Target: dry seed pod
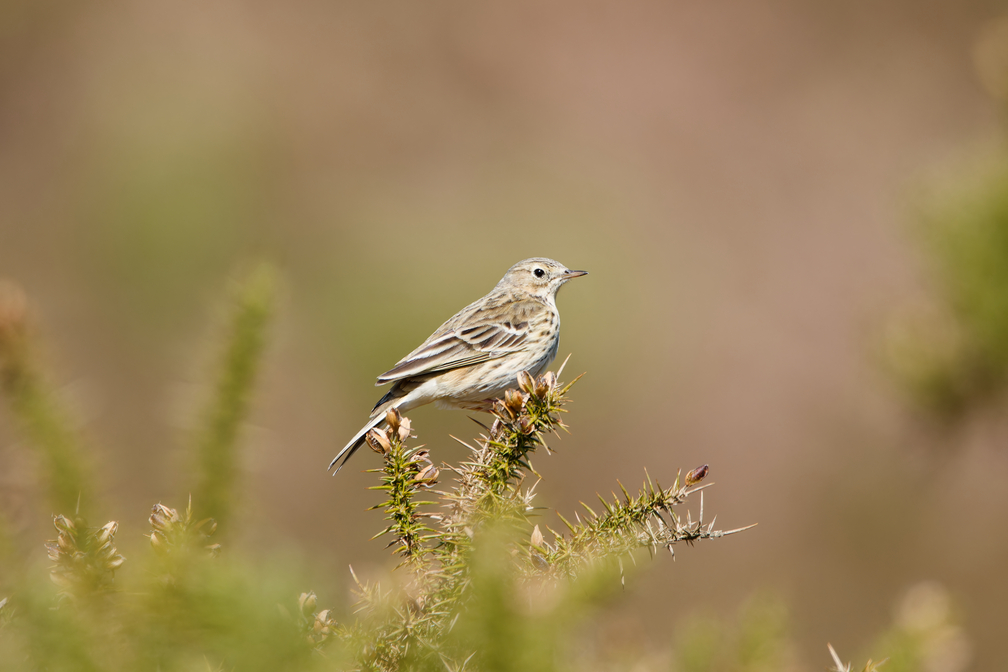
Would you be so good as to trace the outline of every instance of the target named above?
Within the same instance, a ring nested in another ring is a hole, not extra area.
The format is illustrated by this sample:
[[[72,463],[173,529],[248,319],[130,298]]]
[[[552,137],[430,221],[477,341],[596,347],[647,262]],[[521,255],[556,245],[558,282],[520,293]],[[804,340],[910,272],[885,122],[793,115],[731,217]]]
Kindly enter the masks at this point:
[[[99,544],[104,544],[111,541],[117,531],[118,524],[117,521],[111,521],[101,528],[96,535],[96,539]]]
[[[394,433],[398,430],[402,420],[402,417],[397,408],[391,408],[386,413],[386,422],[390,430]]]
[[[54,516],[54,526],[59,532],[64,533],[64,532],[71,533],[75,530],[75,526],[73,522],[62,515]]]
[[[402,417],[397,431],[400,441],[404,441],[409,438],[411,429],[411,420],[407,417]]]
[[[436,484],[439,474],[439,470],[432,464],[428,464],[415,476],[413,480],[421,485],[430,486]]]
[[[530,434],[534,432],[535,428],[534,422],[527,416],[522,416],[519,421],[519,429],[522,434],[526,435]]]
[[[429,449],[421,449],[416,452],[410,459],[410,463],[416,464],[421,463],[432,464],[429,455]]]
[[[555,390],[557,383],[557,377],[554,371],[549,371],[541,377],[542,381],[550,391]]]
[[[515,418],[514,414],[503,401],[498,399],[493,401],[492,412],[502,420],[509,422],[513,421]]]
[[[504,403],[509,410],[515,415],[520,414],[524,403],[524,399],[521,393],[516,390],[509,389],[505,391]]]
[[[517,382],[519,387],[525,392],[530,394],[534,393],[535,385],[533,378],[527,371],[522,371],[517,374]]]
[[[391,450],[391,444],[385,431],[379,428],[374,428],[367,433],[366,439],[370,447],[377,453],[384,455],[388,455]]]
[[[691,486],[703,480],[707,475],[709,471],[709,466],[705,464],[691,471],[686,475],[685,482],[686,486]]]
[[[175,523],[180,522],[181,520],[176,510],[158,503],[154,505],[149,521],[154,530],[167,531],[171,529]]]
[[[56,542],[56,546],[60,552],[70,554],[74,553],[77,549],[76,544],[72,536],[66,533],[60,533],[57,538]]]

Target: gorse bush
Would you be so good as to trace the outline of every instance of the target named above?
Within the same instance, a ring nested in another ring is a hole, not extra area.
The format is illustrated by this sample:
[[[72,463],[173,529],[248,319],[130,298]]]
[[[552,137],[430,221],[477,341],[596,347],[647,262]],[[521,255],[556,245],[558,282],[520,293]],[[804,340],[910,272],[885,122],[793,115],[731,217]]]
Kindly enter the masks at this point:
[[[228,546],[228,529],[237,526],[237,449],[272,310],[273,274],[263,267],[237,286],[214,389],[194,445],[192,495],[181,502],[154,503],[149,517],[148,550],[128,558],[117,548],[118,522],[97,518],[103,507],[95,498],[85,451],[42,374],[34,351],[26,300],[13,286],[0,287],[0,383],[15,418],[36,453],[55,514],[53,540],[13,538],[0,518],[0,670],[541,670],[587,669],[593,664],[570,652],[572,631],[593,609],[620,593],[622,578],[642,552],[656,553],[738,532],[716,530],[703,514],[704,464],[664,487],[646,474],[641,488],[621,492],[560,520],[560,530],[550,526],[534,503],[538,476],[530,460],[560,430],[571,385],[550,372],[536,378],[526,374],[493,406],[492,421],[467,447],[469,456],[456,466],[438,465],[429,449],[416,444],[411,420],[391,410],[386,429],[371,430],[365,441],[383,460],[374,472],[387,524],[378,534],[398,558],[397,570],[383,583],[357,581],[353,608],[325,606],[297,574],[259,558],[240,555]],[[744,641],[740,660],[774,660],[779,627],[756,627]],[[694,652],[682,670],[727,669],[725,658]],[[44,550],[52,564],[43,572],[33,560]],[[683,507],[691,498],[697,503],[697,517]],[[695,660],[723,661],[706,668]]]

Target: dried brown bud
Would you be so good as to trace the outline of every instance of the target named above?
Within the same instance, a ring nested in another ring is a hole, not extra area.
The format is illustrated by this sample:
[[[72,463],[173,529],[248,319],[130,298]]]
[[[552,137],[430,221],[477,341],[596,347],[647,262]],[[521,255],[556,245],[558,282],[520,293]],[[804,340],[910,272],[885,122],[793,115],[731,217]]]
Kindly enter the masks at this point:
[[[68,554],[74,553],[77,549],[76,544],[73,537],[66,533],[62,533],[57,536],[56,545],[60,552]]]
[[[173,527],[175,523],[181,522],[181,518],[176,510],[158,503],[153,507],[149,522],[154,529],[163,532],[168,531]]]
[[[439,474],[439,470],[432,464],[428,464],[415,476],[413,480],[421,485],[430,486],[436,484]]]
[[[391,450],[391,444],[384,429],[374,428],[367,433],[365,438],[369,446],[377,453],[387,456]]]
[[[527,435],[533,433],[535,429],[535,425],[533,421],[527,416],[522,416],[519,421],[519,430],[523,435]]]
[[[152,547],[154,551],[160,554],[165,554],[168,550],[167,540],[162,532],[155,530],[149,536]]]
[[[430,452],[428,449],[422,449],[414,453],[410,460],[411,463],[423,463],[430,464],[432,463],[429,456]]]
[[[386,422],[390,431],[396,433],[403,418],[397,408],[391,408],[386,413]]]
[[[492,412],[502,420],[509,422],[513,421],[515,419],[515,415],[503,401],[499,399],[493,400],[492,408]]]
[[[71,520],[62,515],[54,516],[54,527],[61,533],[65,532],[68,533],[73,534],[75,530],[75,525]]]
[[[531,375],[526,371],[522,371],[517,374],[517,381],[519,388],[529,394],[535,393],[535,383]]]
[[[310,592],[306,593],[301,593],[299,600],[299,608],[303,615],[307,617],[313,613],[317,605],[317,598],[314,592]]]
[[[410,419],[406,417],[402,417],[399,428],[397,430],[400,441],[404,441],[409,438],[411,429],[411,423]]]
[[[709,466],[705,464],[691,471],[686,476],[685,481],[686,487],[691,486],[703,480],[707,475],[709,471]]]
[[[96,533],[96,541],[100,544],[104,544],[111,541],[117,531],[118,524],[117,521],[110,521]]]
[[[536,525],[533,530],[531,537],[531,544],[533,547],[542,548],[544,543],[544,537],[538,525]]]
[[[515,416],[521,413],[525,400],[522,394],[516,390],[509,389],[505,391],[504,402],[505,405]]]

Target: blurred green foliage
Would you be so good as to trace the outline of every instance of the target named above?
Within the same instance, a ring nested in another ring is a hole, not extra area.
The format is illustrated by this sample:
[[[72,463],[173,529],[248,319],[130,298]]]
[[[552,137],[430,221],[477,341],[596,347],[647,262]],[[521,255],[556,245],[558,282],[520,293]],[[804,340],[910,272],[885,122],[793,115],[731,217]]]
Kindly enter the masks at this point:
[[[939,305],[929,319],[921,323],[913,337],[918,339],[916,354],[903,369],[911,390],[917,398],[939,412],[955,414],[991,395],[1002,391],[1008,378],[1008,165],[1004,165],[926,214],[924,230],[926,249],[933,262],[939,287]]]
[[[568,389],[552,372],[535,379],[522,373],[518,387],[493,406],[494,423],[470,448],[470,458],[453,468],[454,485],[446,491],[433,490],[441,474],[425,448],[406,445],[413,436],[410,421],[393,412],[368,437],[369,446],[383,456],[379,489],[385,493],[386,534],[404,563],[385,585],[358,581],[357,604],[323,608],[314,592],[299,592],[305,578],[287,566],[213,542],[219,525],[235,527],[237,450],[271,316],[275,281],[270,267],[259,267],[235,288],[215,386],[196,443],[198,474],[194,495],[184,509],[155,504],[150,515],[149,552],[127,559],[117,548],[118,523],[95,524],[99,510],[76,437],[45,381],[30,345],[28,310],[23,295],[8,287],[0,295],[0,362],[5,394],[37,452],[54,504],[67,510],[53,519],[57,537],[46,544],[50,568],[8,562],[10,546],[5,540],[0,587],[0,670],[202,670],[445,670],[528,671],[604,669],[605,665],[577,653],[578,628],[621,594],[625,559],[646,548],[650,552],[729,534],[673,509],[702,487],[706,464],[665,488],[648,478],[638,492],[601,500],[598,514],[586,505],[561,534],[539,519],[530,454],[545,446],[548,434],[566,428],[561,419]],[[687,625],[677,643],[672,668],[686,672],[762,672],[790,666],[786,611],[777,599],[751,599],[734,626],[699,620]],[[419,498],[433,495],[444,505],[437,508]],[[890,645],[903,651],[902,639]]]

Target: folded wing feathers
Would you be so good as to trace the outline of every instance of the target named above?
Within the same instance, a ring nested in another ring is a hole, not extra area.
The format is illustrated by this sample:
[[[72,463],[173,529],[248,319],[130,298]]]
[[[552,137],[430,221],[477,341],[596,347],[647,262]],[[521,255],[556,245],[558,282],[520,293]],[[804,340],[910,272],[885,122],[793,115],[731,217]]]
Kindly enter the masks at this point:
[[[442,372],[476,364],[500,357],[520,349],[527,339],[527,331],[517,329],[508,321],[504,324],[485,323],[446,332],[420,347],[376,380],[378,385],[412,376]]]

